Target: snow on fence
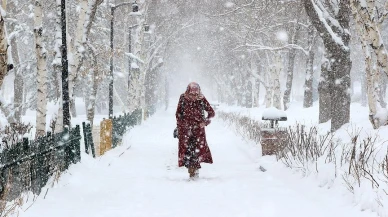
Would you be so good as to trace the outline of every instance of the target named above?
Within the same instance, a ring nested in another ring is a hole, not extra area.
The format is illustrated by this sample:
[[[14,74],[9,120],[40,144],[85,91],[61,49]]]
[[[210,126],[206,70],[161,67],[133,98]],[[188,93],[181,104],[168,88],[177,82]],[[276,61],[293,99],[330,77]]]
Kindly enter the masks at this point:
[[[47,135],[31,141],[25,138],[20,142],[8,148],[3,149],[2,153],[0,153],[0,201],[10,201],[16,199],[25,191],[31,191],[35,194],[40,194],[41,190],[46,184],[50,176],[58,172],[60,173],[68,168],[70,164],[81,161],[80,148],[80,143],[81,137],[79,124],[76,127],[57,134],[52,134],[48,131]]]
[[[113,132],[112,137],[113,135],[112,142],[112,147],[114,148],[118,146],[121,142],[124,134],[130,126],[131,127],[132,127],[141,123],[142,111],[139,109],[132,112],[132,114],[126,113],[117,117],[115,116],[113,119],[113,129],[112,127]]]

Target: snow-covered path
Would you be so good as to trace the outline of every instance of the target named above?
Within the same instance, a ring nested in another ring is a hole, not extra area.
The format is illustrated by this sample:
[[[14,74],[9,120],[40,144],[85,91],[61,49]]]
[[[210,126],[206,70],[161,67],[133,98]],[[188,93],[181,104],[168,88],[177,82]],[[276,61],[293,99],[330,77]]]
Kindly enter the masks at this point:
[[[333,195],[328,194],[327,190],[306,186],[290,174],[281,175],[282,171],[273,171],[261,172],[258,167],[268,159],[260,157],[260,149],[255,145],[242,139],[220,121],[216,119],[207,129],[207,134],[214,161],[212,165],[204,164],[200,172],[199,180],[189,182],[187,170],[177,167],[177,140],[171,137],[175,123],[172,109],[166,112],[159,112],[148,120],[144,124],[133,129],[126,135],[122,146],[111,151],[101,158],[93,159],[87,156],[83,156],[82,163],[72,166],[55,187],[49,189],[45,199],[43,199],[46,189],[30,208],[27,203],[20,213],[21,217],[150,217],[158,216],[173,217],[240,217],[344,217],[348,216],[357,217],[367,217],[376,216],[372,213],[361,211]]]

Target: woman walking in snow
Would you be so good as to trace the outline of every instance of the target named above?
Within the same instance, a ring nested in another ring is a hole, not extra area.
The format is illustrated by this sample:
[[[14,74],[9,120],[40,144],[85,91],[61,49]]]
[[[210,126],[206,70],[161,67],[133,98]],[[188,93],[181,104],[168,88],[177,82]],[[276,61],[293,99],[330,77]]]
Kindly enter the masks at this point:
[[[178,151],[178,161],[179,167],[185,166],[187,168],[191,178],[198,178],[198,170],[201,168],[200,163],[213,163],[211,153],[206,140],[205,127],[211,122],[210,119],[215,116],[214,110],[201,92],[199,84],[192,81],[188,86],[185,93],[181,94],[176,112],[176,117],[177,123],[179,144]],[[205,110],[207,113],[207,117],[205,117]]]

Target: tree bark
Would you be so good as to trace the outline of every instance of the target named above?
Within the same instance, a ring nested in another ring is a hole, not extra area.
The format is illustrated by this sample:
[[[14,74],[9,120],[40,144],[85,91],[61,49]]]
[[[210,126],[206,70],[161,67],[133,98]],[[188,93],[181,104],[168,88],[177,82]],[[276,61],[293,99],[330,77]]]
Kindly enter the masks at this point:
[[[91,82],[90,83],[92,84],[88,92],[89,92],[90,97],[89,98],[87,106],[87,119],[90,123],[92,127],[93,126],[95,113],[95,108],[97,95],[98,87],[98,78],[99,72],[98,68],[97,57],[93,50],[90,47],[89,50],[91,54],[93,57],[93,66],[91,78]]]
[[[5,77],[8,73],[8,45],[6,33],[5,22],[2,15],[0,13],[0,88],[2,85]]]
[[[164,81],[165,87],[164,86],[165,90],[165,95],[164,99],[165,105],[165,110],[167,110],[169,105],[169,83],[166,75],[165,79],[165,83]]]
[[[295,60],[296,53],[294,48],[289,51],[288,58],[287,74],[286,89],[284,93],[283,102],[284,106],[284,110],[287,110],[289,107],[291,93],[293,80],[293,72]]]
[[[359,0],[350,0],[353,8],[353,14],[360,17],[356,19],[358,25],[362,26],[365,37],[368,39],[369,45],[373,50],[377,57],[377,61],[378,65],[382,69],[384,73],[388,76],[388,54],[383,42],[380,27],[379,21],[374,13],[376,7],[375,0],[368,0],[365,5]]]
[[[79,5],[80,10],[75,34],[74,43],[70,43],[71,49],[69,49],[73,52],[73,57],[72,61],[69,61],[70,65],[69,70],[69,94],[71,98],[70,103],[71,111],[73,117],[76,117],[75,98],[74,90],[76,85],[76,83],[78,76],[78,70],[85,51],[85,49],[83,45],[85,40],[86,40],[85,35],[86,32],[84,27],[86,18],[86,14],[88,7],[88,0],[80,0]]]
[[[387,76],[384,74],[381,75],[380,84],[380,90],[379,95],[380,103],[381,107],[386,108],[387,104],[385,101],[386,96],[387,84]]]
[[[252,83],[250,79],[247,79],[247,83],[245,84],[247,84],[246,93],[246,106],[247,108],[251,108],[253,107],[252,98]]]
[[[274,68],[274,66],[270,66],[269,69],[269,73],[267,75],[267,79],[266,77],[267,82],[265,100],[266,108],[268,108],[272,106],[273,94],[273,80],[272,75],[275,73],[272,71],[276,70]]]
[[[338,2],[338,10],[334,18],[329,14],[325,17],[319,17],[317,10],[319,10],[319,13],[323,13],[323,4],[319,5],[310,0],[304,0],[305,9],[311,21],[319,33],[324,43],[328,58],[331,62],[330,67],[331,67],[330,82],[332,83],[331,94],[331,131],[333,132],[340,128],[343,125],[349,122],[350,114],[350,96],[349,92],[350,82],[350,72],[351,66],[349,42],[350,40],[349,26],[350,14],[350,0],[342,0]],[[337,26],[327,20],[334,19],[338,21]]]
[[[287,76],[286,85],[286,89],[284,93],[283,100],[284,110],[287,110],[289,107],[290,99],[292,88],[294,71],[294,67],[295,61],[296,51],[295,49],[291,49],[288,54]],[[290,44],[296,44],[294,43],[298,40],[299,34],[299,24],[297,23],[291,25],[293,30],[293,35],[291,35],[290,40]],[[300,17],[295,21],[298,22],[299,18]]]
[[[275,67],[273,73],[273,106],[278,109],[281,110],[282,110],[281,99],[280,80],[280,74],[283,69],[282,59],[281,58],[280,54],[276,54],[276,58]]]
[[[260,80],[258,78],[254,78],[255,84],[254,82],[254,86],[255,90],[253,94],[254,94],[254,107],[260,107],[260,101],[259,103],[260,97],[259,98],[260,94]],[[257,74],[260,78],[261,76],[261,67],[259,63],[257,65]]]
[[[321,67],[321,77],[319,83],[318,89],[319,95],[319,123],[324,123],[330,120],[331,118],[331,99],[330,92],[331,82],[329,76],[332,72],[330,70],[330,64],[327,58],[325,56],[324,58]]]
[[[62,89],[62,65],[61,61],[62,59],[61,48],[62,44],[61,23],[61,6],[60,2],[57,2],[56,9],[56,18],[55,29],[56,35],[55,33],[54,55],[54,59],[52,63],[54,71],[56,85],[55,83],[57,94],[57,100],[59,108],[58,108],[55,125],[55,133],[64,131],[63,130],[63,110]]]
[[[369,119],[374,129],[378,128],[383,124],[379,117],[376,116],[381,107],[380,106],[380,76],[379,69],[373,66],[376,64],[376,60],[378,53],[372,43],[376,40],[378,41],[381,40],[374,37],[380,37],[379,28],[378,30],[377,26],[374,21],[372,21],[370,16],[375,16],[368,13],[374,10],[374,1],[368,1],[368,7],[361,7],[360,2],[356,0],[351,0],[352,13],[356,22],[356,28],[359,34],[363,52],[364,53],[365,63],[367,96],[369,109]],[[373,53],[369,50],[369,46],[376,52]],[[374,26],[374,28],[370,28],[370,26]]]
[[[361,105],[365,107],[366,105],[367,107],[367,90],[366,77],[364,73],[361,73],[360,77],[361,83]]]
[[[144,64],[137,61],[138,68],[132,71],[131,79],[131,92],[133,92],[131,102],[130,111],[140,108],[144,109],[145,103],[145,90],[144,86],[146,73]],[[142,60],[146,62],[145,58],[146,56],[145,52],[144,39],[144,27],[145,19],[142,15],[141,17],[137,17],[137,22],[138,26],[135,30],[134,43],[134,54]],[[145,6],[146,4],[144,3],[140,6]],[[142,9],[142,11],[146,11],[146,9]]]
[[[43,17],[41,1],[39,0],[35,0],[35,17],[34,21],[35,23],[34,32],[36,47],[37,69],[38,88],[37,93],[37,108],[36,129],[36,133],[37,137],[44,136],[46,131],[46,125],[47,95],[47,86],[46,82],[47,80],[47,68],[46,64],[47,52],[44,47],[42,39],[43,28],[42,24],[42,15]]]
[[[19,67],[20,63],[20,60],[16,38],[15,36],[11,38],[11,50],[12,58],[14,62],[14,71],[15,75],[14,86],[14,111],[15,121],[18,123],[22,122],[21,121],[22,112],[23,98],[23,93],[24,85],[23,76],[22,72]],[[11,31],[13,32],[14,27],[13,25]]]
[[[310,51],[307,60],[307,66],[305,82],[304,89],[304,102],[303,106],[304,108],[308,108],[313,106],[313,75],[314,71],[313,70],[314,52],[312,51]]]
[[[314,69],[313,71],[314,56],[315,54],[313,49],[314,45],[315,33],[314,27],[311,25],[309,26],[308,37],[308,54],[306,66],[306,74],[304,88],[304,102],[303,106],[304,108],[308,108],[313,106],[313,77]]]

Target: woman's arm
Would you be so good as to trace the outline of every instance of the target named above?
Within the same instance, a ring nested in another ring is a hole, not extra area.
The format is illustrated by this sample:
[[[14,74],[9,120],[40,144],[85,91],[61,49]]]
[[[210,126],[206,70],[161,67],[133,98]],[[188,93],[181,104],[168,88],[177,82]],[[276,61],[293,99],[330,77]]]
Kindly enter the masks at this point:
[[[203,101],[204,105],[204,109],[207,113],[208,114],[206,119],[205,122],[206,127],[209,123],[210,125],[210,118],[213,118],[215,116],[215,112],[213,108],[212,108],[210,104],[204,96]]]
[[[177,108],[176,113],[176,119],[177,123],[179,123],[183,117],[182,114],[183,116],[183,109],[184,109],[182,105],[183,103],[184,98],[184,94],[183,93],[180,97]]]

